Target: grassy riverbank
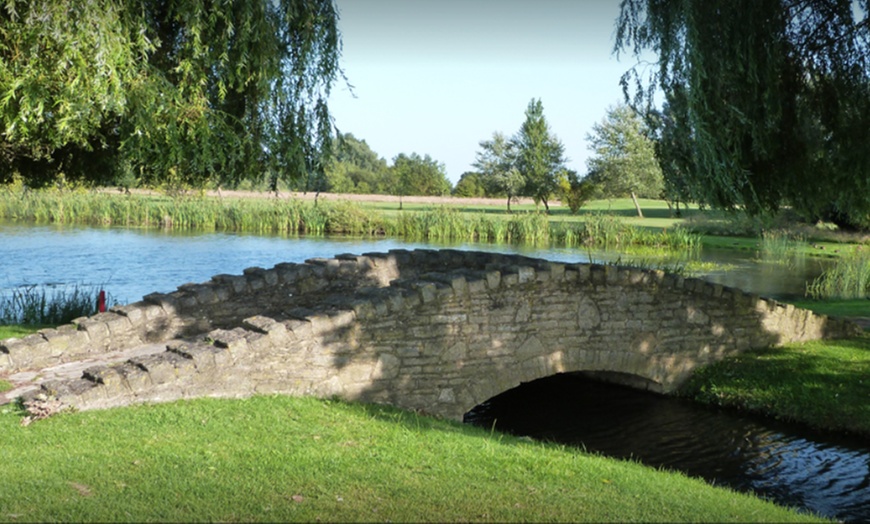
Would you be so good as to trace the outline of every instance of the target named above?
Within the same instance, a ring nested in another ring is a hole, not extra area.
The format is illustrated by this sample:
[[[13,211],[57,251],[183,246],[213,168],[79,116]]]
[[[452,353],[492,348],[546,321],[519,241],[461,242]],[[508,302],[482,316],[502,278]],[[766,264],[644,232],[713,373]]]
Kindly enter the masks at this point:
[[[631,463],[589,455],[578,450],[542,444],[381,407],[286,397],[258,397],[242,400],[209,399],[60,415],[22,428],[16,412],[0,412],[0,478],[8,479],[0,493],[0,521],[590,521],[598,522],[653,521],[808,521],[812,519],[750,496],[710,486],[701,481]]]
[[[27,191],[8,189],[0,191],[0,217],[7,220],[57,224],[112,225],[208,231],[231,231],[280,234],[337,234],[396,237],[412,240],[449,240],[575,247],[620,247],[644,246],[666,251],[693,252],[700,248],[700,237],[678,227],[637,227],[616,214],[589,212],[576,217],[560,213],[548,215],[530,209],[509,214],[494,206],[439,205],[409,204],[405,210],[383,209],[383,204],[328,200],[315,201],[269,198],[225,198],[194,196],[126,195],[103,192],[71,191]]]
[[[806,424],[814,428],[831,431],[848,431],[870,438],[870,334],[862,337],[842,340],[808,342],[752,351],[700,369],[681,390],[680,394],[707,404],[735,408],[777,418]]]
[[[818,429],[830,431],[846,431],[870,438],[870,331],[860,337],[841,340],[826,340],[786,345],[782,347],[754,350],[698,370],[678,393],[703,403],[748,411],[780,419],[802,423]],[[793,302],[796,306],[833,316],[870,319],[870,299],[802,300]]]

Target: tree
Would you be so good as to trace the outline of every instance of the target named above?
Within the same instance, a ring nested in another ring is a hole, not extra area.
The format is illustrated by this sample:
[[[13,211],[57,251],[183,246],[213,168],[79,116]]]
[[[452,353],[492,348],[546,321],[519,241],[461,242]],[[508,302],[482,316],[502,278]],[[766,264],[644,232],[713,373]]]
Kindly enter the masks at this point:
[[[491,140],[486,140],[479,143],[481,149],[476,154],[476,160],[473,166],[478,169],[490,194],[497,194],[506,195],[507,201],[507,212],[511,213],[510,204],[512,199],[519,195],[526,183],[525,179],[516,168],[517,156],[515,142],[508,139],[500,132],[494,132]]]
[[[336,138],[332,148],[333,155],[325,168],[325,173],[328,184],[329,191],[340,193],[388,193],[391,189],[388,184],[388,166],[386,161],[377,155],[364,140],[359,140],[348,132]]]
[[[567,205],[573,214],[576,214],[580,209],[593,195],[596,189],[595,185],[592,181],[585,178],[581,180],[575,170],[565,170],[559,175],[558,192],[561,202]]]
[[[338,64],[340,46],[336,9],[332,0],[241,0],[236,2],[141,0],[9,0],[0,13],[0,177],[7,180],[16,172],[32,185],[48,184],[59,176],[100,184],[125,174],[145,183],[230,184],[268,172],[274,188],[279,178],[296,179],[319,175],[330,150],[332,127],[326,102],[332,84],[341,73]]]
[[[486,197],[487,195],[483,177],[479,173],[473,172],[466,172],[462,174],[453,191],[453,195],[459,197]]]
[[[646,50],[657,51],[659,63],[645,78],[635,69],[622,79],[627,98],[631,82],[635,83],[634,105],[651,107],[657,89],[663,93],[671,117],[664,123],[680,141],[688,141],[688,155],[673,155],[689,192],[697,201],[721,208],[742,208],[753,214],[771,211],[789,204],[809,219],[832,218],[844,223],[870,227],[870,150],[867,146],[866,130],[870,128],[870,27],[868,2],[817,0],[715,0],[700,2],[645,0],[624,0],[617,24],[616,50],[631,50],[638,56]]]
[[[390,169],[395,183],[395,191],[400,197],[409,195],[434,196],[442,196],[450,193],[451,185],[446,175],[444,165],[432,159],[428,154],[423,157],[414,152],[409,155],[402,153],[394,157],[393,164]],[[402,203],[400,198],[400,209],[402,209]]]
[[[555,135],[552,135],[543,113],[543,106],[540,100],[532,99],[529,104],[525,113],[526,118],[513,142],[516,149],[516,167],[525,179],[525,194],[532,196],[536,203],[542,202],[549,213],[548,198],[558,190],[558,174],[564,167],[566,160],[564,156],[564,147]]]
[[[661,198],[664,187],[662,171],[655,153],[654,143],[647,135],[645,124],[633,109],[626,105],[620,104],[607,110],[606,116],[601,122],[594,124],[592,133],[588,134],[589,148],[593,154],[587,161],[589,172],[588,179],[597,185],[604,197],[621,197],[627,195],[631,197],[639,217],[643,217],[642,211],[637,200],[638,196],[648,198]]]

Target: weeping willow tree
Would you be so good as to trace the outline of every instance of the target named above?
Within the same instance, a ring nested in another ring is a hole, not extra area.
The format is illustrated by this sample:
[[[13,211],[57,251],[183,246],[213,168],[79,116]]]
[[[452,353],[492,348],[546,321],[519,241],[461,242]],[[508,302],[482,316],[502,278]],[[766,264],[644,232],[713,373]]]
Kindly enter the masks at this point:
[[[627,99],[651,117],[660,134],[659,151],[668,185],[690,198],[719,208],[740,208],[752,213],[770,212],[788,204],[810,219],[831,219],[843,224],[870,227],[870,77],[868,71],[870,44],[869,0],[623,0],[617,26],[616,53],[628,51],[641,58],[651,51],[659,60],[653,67],[637,66],[622,79]],[[663,108],[655,108],[655,99],[663,93]]]
[[[233,184],[242,179],[269,176],[274,186],[279,178],[296,179],[320,174],[332,140],[332,126],[326,102],[332,84],[340,76],[338,14],[331,0],[6,0],[0,11],[0,182],[18,174],[32,185],[44,185],[61,177],[101,184],[124,177],[148,184]]]

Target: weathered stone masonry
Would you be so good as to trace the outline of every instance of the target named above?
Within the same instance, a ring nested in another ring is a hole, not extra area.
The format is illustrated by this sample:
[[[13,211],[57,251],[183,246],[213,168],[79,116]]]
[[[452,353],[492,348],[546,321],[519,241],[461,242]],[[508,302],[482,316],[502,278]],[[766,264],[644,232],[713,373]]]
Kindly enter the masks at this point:
[[[38,393],[82,409],[201,396],[238,397],[261,393],[328,396],[393,405],[457,419],[480,402],[524,382],[558,373],[582,370],[630,374],[658,391],[670,391],[687,378],[695,367],[750,348],[857,333],[857,326],[701,280],[654,271],[598,265],[556,263],[521,256],[448,250],[393,251],[385,254],[345,255],[298,264],[279,264],[272,269],[250,268],[241,275],[217,275],[208,283],[182,285],[175,293],[146,295],[145,300],[20,339],[9,339],[0,343],[0,373],[42,367],[97,353],[165,341],[165,351],[87,370],[80,379],[43,383]]]

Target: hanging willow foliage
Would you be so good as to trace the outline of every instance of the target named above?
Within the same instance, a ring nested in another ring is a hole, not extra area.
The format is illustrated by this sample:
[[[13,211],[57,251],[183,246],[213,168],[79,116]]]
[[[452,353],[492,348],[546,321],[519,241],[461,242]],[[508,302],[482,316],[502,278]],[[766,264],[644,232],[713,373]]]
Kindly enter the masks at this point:
[[[644,70],[637,67],[622,78],[626,96],[650,115],[662,138],[659,151],[669,186],[699,202],[725,208],[741,207],[752,213],[771,211],[789,204],[809,218],[827,218],[864,227],[870,226],[870,143],[866,130],[870,129],[870,25],[866,0],[624,0],[617,24],[616,52],[630,51],[639,57],[652,50],[658,57],[657,67]],[[657,111],[653,103],[656,92],[664,94],[664,107]]]
[[[6,0],[0,9],[0,178],[8,178],[16,171],[32,184],[45,184],[60,176],[100,183],[125,175],[147,183],[167,181],[187,184],[230,183],[268,173],[273,177],[297,178],[318,172],[329,147],[332,128],[326,102],[331,86],[341,75],[338,63],[341,46],[333,0]]]

